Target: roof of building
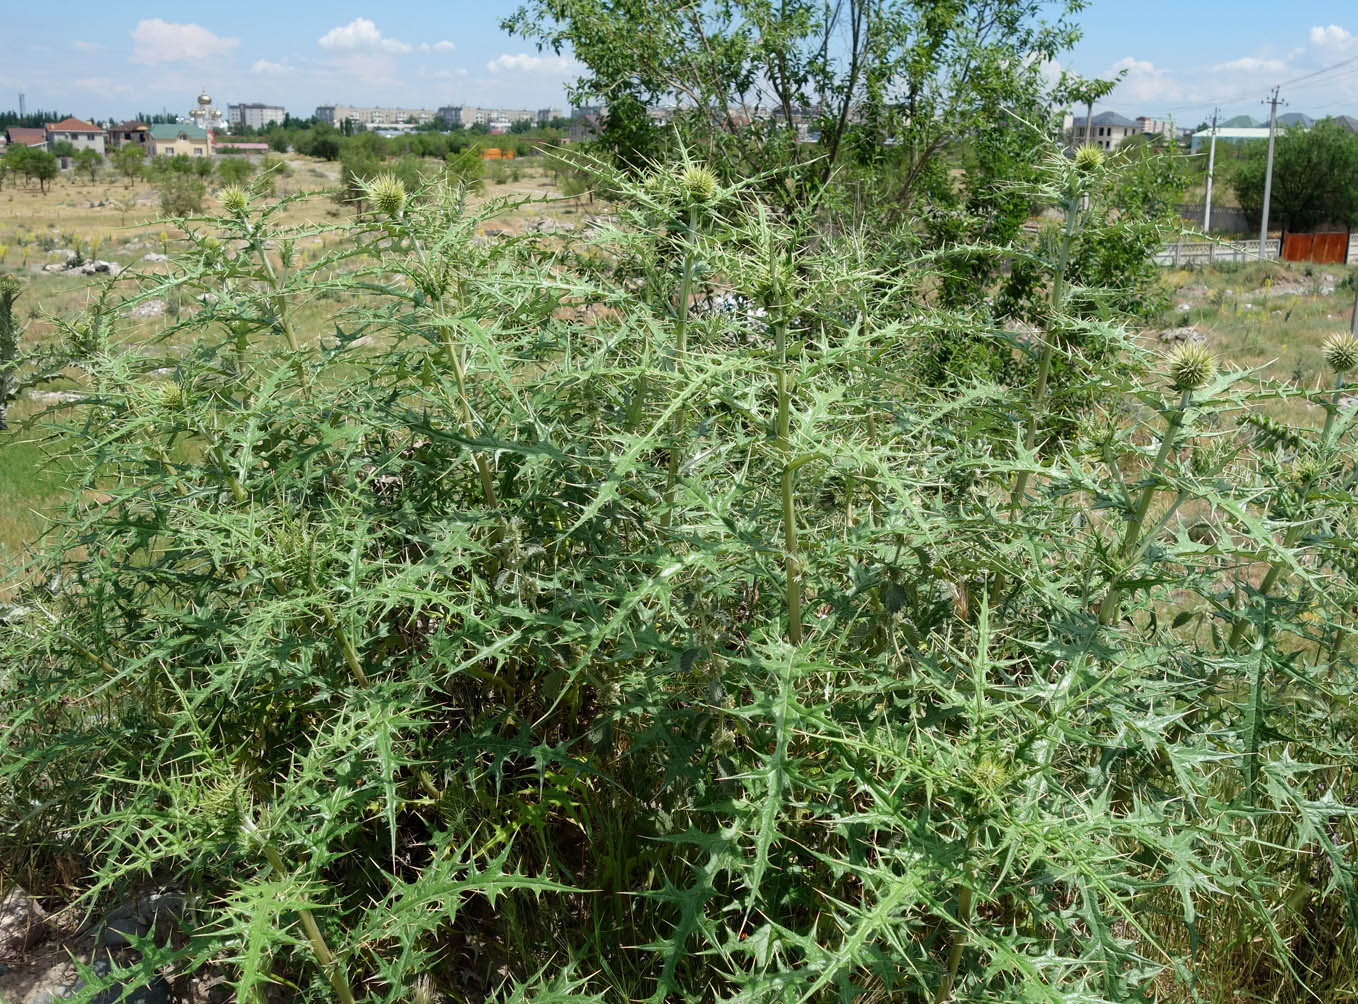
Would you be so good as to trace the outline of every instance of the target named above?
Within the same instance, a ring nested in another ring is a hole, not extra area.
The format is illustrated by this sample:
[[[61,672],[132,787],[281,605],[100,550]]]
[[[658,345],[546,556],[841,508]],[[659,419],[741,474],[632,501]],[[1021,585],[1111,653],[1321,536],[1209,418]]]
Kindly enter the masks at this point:
[[[18,145],[31,146],[46,145],[46,132],[43,128],[12,127],[8,130],[10,142]]]
[[[150,126],[150,134],[153,139],[172,140],[182,137],[191,140],[208,139],[206,130],[196,125],[189,123],[180,124],[174,123],[161,123]]]
[[[1259,127],[1260,123],[1249,115],[1238,115],[1220,124],[1227,128],[1254,128]]]
[[[126,121],[115,125],[110,128],[110,132],[144,131],[148,129],[147,123],[137,121]]]
[[[1279,125],[1290,126],[1299,124],[1308,128],[1313,125],[1315,120],[1306,114],[1298,112],[1292,112],[1278,116],[1277,121]]]
[[[1091,124],[1095,126],[1110,126],[1130,128],[1137,128],[1136,123],[1112,111],[1106,111],[1092,117]],[[1077,117],[1076,124],[1083,124],[1083,120]]]
[[[103,132],[102,128],[92,123],[69,116],[56,123],[46,123],[45,127],[46,131],[65,132]]]
[[[1350,115],[1340,115],[1334,117],[1334,121],[1354,132],[1358,132],[1358,118]]]

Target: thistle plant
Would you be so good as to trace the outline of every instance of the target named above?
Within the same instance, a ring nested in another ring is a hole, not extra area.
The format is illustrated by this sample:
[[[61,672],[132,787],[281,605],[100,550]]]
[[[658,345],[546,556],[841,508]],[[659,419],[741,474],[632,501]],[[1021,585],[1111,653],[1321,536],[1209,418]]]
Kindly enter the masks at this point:
[[[48,421],[77,480],[30,576],[0,616],[0,864],[41,895],[73,891],[92,914],[137,895],[146,875],[173,882],[189,904],[173,938],[139,943],[137,972],[221,967],[239,999],[593,1001],[1137,1001],[1151,986],[1211,999],[1247,993],[1288,1004],[1353,997],[1354,773],[1351,640],[1353,415],[1340,408],[1326,435],[1263,418],[1259,407],[1322,397],[1234,371],[1197,347],[1161,359],[1083,306],[1115,293],[1071,271],[1082,240],[1140,220],[1094,220],[1109,167],[1084,155],[1052,197],[1074,205],[1065,270],[1058,236],[1040,262],[1050,279],[1031,366],[1048,354],[1047,383],[923,379],[918,347],[994,326],[940,297],[942,257],[827,231],[821,216],[770,211],[749,194],[673,169],[651,186],[608,175],[617,216],[575,237],[480,238],[514,202],[469,207],[461,187],[371,179],[358,226],[291,226],[261,192],[222,193],[219,217],[186,222],[172,261],[59,329],[81,351],[80,402]],[[187,306],[149,343],[125,345],[130,308],[174,293]],[[1015,436],[1043,454],[1017,482]],[[1238,583],[1277,563],[1269,597]],[[1239,622],[1260,627],[1253,646],[1228,637]],[[304,353],[279,335],[286,316]],[[1059,418],[1081,434],[1045,435]]]

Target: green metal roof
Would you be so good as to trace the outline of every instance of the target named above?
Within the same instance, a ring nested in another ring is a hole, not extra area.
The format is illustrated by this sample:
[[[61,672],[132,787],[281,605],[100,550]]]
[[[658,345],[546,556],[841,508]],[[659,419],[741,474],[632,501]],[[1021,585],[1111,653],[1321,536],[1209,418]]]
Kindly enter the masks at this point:
[[[173,140],[179,138],[181,134],[188,140],[207,140],[207,134],[205,130],[198,126],[191,124],[155,124],[150,127],[150,134],[153,139],[164,140]]]

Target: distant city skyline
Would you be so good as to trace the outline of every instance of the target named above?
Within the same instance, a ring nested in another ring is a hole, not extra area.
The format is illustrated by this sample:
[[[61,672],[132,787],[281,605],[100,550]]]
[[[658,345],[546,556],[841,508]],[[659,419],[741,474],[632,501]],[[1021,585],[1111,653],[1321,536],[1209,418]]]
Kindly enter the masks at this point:
[[[0,74],[0,108],[17,107],[20,89],[30,110],[42,108],[89,118],[124,118],[137,112],[184,114],[204,87],[218,106],[256,102],[284,106],[291,115],[309,117],[317,106],[336,104],[435,108],[448,105],[537,108],[569,106],[565,87],[582,69],[568,54],[543,53],[500,30],[498,21],[518,8],[518,0],[442,3],[412,2],[384,11],[352,2],[272,4],[243,0],[228,6],[146,4],[129,13],[119,5],[74,0],[58,5],[25,5],[5,13],[10,42]],[[1110,97],[1096,106],[1130,117],[1143,115],[1195,125],[1220,104],[1224,117],[1267,114],[1258,102],[1273,85],[1283,83],[1284,110],[1316,116],[1358,112],[1358,14],[1321,0],[1297,0],[1281,8],[1252,0],[1240,3],[1102,0],[1077,15],[1085,33],[1081,43],[1045,69],[1106,78],[1125,68],[1128,76]]]

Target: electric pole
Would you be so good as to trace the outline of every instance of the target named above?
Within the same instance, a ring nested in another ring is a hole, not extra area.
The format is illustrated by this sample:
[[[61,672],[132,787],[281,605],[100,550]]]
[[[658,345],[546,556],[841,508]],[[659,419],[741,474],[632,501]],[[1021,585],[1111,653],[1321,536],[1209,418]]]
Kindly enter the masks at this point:
[[[1219,108],[1214,109],[1211,125],[1211,133],[1209,151],[1209,160],[1206,179],[1206,190],[1203,223],[1204,234],[1210,235],[1212,188],[1213,182],[1217,124],[1219,112]]]
[[[1262,207],[1259,256],[1262,261],[1265,257],[1270,205],[1274,150],[1277,118],[1276,111],[1279,100],[1278,95],[1279,89],[1276,85],[1270,98],[1264,100],[1271,105],[1265,183]]]

